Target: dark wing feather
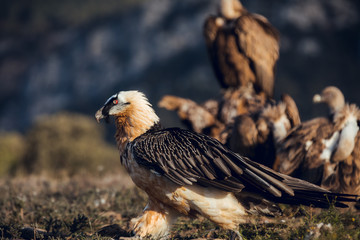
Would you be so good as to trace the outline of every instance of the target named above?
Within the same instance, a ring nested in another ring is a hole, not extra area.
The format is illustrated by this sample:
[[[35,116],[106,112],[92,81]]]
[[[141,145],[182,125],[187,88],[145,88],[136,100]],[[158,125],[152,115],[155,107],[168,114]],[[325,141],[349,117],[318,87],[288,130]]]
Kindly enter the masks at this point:
[[[223,190],[237,192],[242,190],[246,183],[248,188],[257,191],[265,192],[277,196],[281,196],[283,191],[289,194],[293,194],[292,190],[274,178],[248,164],[243,158],[227,149],[218,141],[205,135],[197,134],[190,131],[174,128],[145,134],[134,140],[132,149],[135,159],[138,163],[153,169],[178,184],[183,185],[190,185],[199,181],[202,185],[218,187]],[[163,146],[161,150],[159,146]]]
[[[341,202],[354,202],[360,197],[357,195],[350,195],[338,193],[333,193],[327,190],[316,185],[300,179],[276,172],[260,164],[245,158],[249,165],[252,165],[259,170],[271,176],[280,181],[294,192],[294,196],[285,194],[280,198],[275,198],[272,196],[267,196],[268,199],[278,203],[282,203],[298,205],[300,204],[307,205],[311,205],[317,207],[323,208],[327,208],[333,203],[338,207],[347,207],[347,205]],[[274,185],[277,184],[273,182]]]
[[[255,14],[248,13],[243,15],[236,20],[235,30],[234,30],[237,37],[239,49],[252,61],[256,77],[256,85],[269,96],[273,95],[275,68],[276,62],[279,56],[279,35],[276,29],[269,23],[265,17]]]
[[[322,139],[327,139],[332,136],[333,130],[333,123],[329,119],[325,118],[316,118],[309,121],[304,122],[294,128],[289,132],[287,136],[279,145],[278,151],[274,165],[274,170],[278,171],[285,174],[294,176],[294,172],[299,169],[302,165],[306,165],[311,164],[306,162],[307,157],[310,155],[315,155],[311,162],[312,165],[322,165],[321,161],[322,161],[319,157],[322,151],[321,144],[322,146]],[[306,142],[310,141],[312,142],[311,149],[306,149]]]
[[[226,148],[218,141],[205,135],[199,134],[189,131],[175,128],[152,132],[148,132],[135,139],[132,143],[131,147],[134,158],[140,165],[147,167],[156,171],[175,183],[181,185],[191,185],[196,183],[206,187],[215,187],[224,191],[235,192],[239,192],[244,189],[248,192],[253,192],[269,199],[273,199],[279,202],[301,204],[316,204],[319,202],[318,206],[326,205],[327,199],[322,195],[325,193],[331,195],[328,191],[307,182],[278,173],[269,168],[242,157]],[[160,164],[159,158],[163,157]],[[310,196],[309,200],[306,196]]]

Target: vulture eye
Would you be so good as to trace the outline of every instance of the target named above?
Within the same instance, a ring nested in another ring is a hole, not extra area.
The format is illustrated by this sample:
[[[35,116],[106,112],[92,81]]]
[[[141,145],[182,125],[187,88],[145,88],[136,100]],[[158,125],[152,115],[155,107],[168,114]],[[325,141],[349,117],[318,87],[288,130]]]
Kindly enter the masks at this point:
[[[118,100],[116,99],[114,100],[113,101],[114,106],[115,105],[118,104]]]

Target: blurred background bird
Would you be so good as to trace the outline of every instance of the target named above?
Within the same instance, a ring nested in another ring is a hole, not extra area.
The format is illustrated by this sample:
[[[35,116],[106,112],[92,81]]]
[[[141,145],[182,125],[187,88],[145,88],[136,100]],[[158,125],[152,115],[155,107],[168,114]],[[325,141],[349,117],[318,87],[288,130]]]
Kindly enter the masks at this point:
[[[264,164],[265,166],[272,167],[274,163],[276,154],[277,145],[286,137],[288,132],[294,127],[300,124],[300,117],[295,101],[288,95],[284,93],[279,103],[268,104],[261,109],[248,114],[244,114],[238,115],[230,129],[229,134],[226,140],[226,144],[231,149],[244,155],[257,162]]]
[[[257,95],[261,93],[268,97],[273,97],[275,74],[275,66],[279,56],[279,34],[276,28],[274,28],[264,16],[248,12],[243,6],[239,0],[221,0],[219,5],[218,14],[209,16],[205,21],[204,28],[204,35],[209,55],[215,75],[222,88],[234,90],[246,86],[251,86]]]
[[[333,86],[326,87],[320,94],[314,95],[313,99],[314,103],[325,103],[328,109],[328,116],[315,118],[302,123],[293,129],[279,145],[274,169],[280,172],[306,180],[337,192],[359,194],[360,186],[360,158],[358,148],[359,144],[359,128],[360,112],[358,108],[355,104],[346,103],[344,96],[338,88]]]
[[[287,93],[278,103],[273,99],[276,63],[279,56],[279,43],[280,37],[277,29],[271,25],[264,16],[248,12],[238,0],[220,0],[218,7],[217,15],[211,15],[205,19],[203,32],[212,68],[221,88],[219,91],[221,96],[218,100],[211,99],[201,104],[196,104],[194,101],[173,96],[166,96],[159,102],[159,106],[171,110],[177,111],[179,118],[197,132],[209,134],[227,145],[234,151],[239,152],[252,159],[268,166],[272,167],[275,157],[275,144],[285,137],[287,132],[300,122],[299,112],[294,100]]]

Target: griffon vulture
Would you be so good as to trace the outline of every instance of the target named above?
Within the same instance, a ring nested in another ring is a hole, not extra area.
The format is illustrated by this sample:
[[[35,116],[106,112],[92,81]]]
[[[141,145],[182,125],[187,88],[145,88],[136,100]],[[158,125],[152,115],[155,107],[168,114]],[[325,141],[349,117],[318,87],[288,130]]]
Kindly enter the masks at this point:
[[[298,109],[294,101],[288,94],[282,94],[282,100],[278,103],[269,103],[263,108],[249,114],[244,114],[236,117],[232,128],[227,139],[226,144],[230,149],[252,159],[252,160],[269,167],[273,166],[275,160],[277,144],[286,137],[289,130],[301,123]]]
[[[244,8],[239,0],[220,0],[219,13],[215,16],[209,16],[206,20],[204,26],[204,34],[209,55],[213,69],[222,88],[238,88],[244,86],[252,86],[257,94],[262,93],[269,97],[273,97],[274,83],[274,69],[279,56],[279,33],[269,22],[265,17],[257,14],[250,13]]]
[[[277,157],[274,165],[274,169],[282,173],[303,179],[321,186],[333,191],[344,193],[360,194],[360,158],[359,151],[360,141],[359,126],[360,112],[358,108],[355,104],[347,104],[341,91],[335,87],[331,86],[325,88],[321,94],[316,94],[312,100],[317,103],[323,102],[327,104],[329,108],[329,117],[323,117],[317,118],[304,122],[292,130],[279,146]]]

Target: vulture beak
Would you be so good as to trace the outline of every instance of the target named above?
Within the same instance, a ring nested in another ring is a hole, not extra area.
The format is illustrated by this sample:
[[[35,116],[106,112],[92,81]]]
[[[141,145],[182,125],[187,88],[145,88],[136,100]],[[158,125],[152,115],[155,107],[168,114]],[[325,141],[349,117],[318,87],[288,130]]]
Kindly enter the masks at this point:
[[[314,94],[313,101],[314,103],[318,103],[322,102],[322,98],[321,95],[317,94],[315,96]]]
[[[104,118],[105,117],[102,113],[102,111],[104,107],[101,108],[96,112],[95,117],[98,123],[100,123],[100,120]]]
[[[96,112],[95,117],[98,123],[100,123],[100,120],[105,118],[105,120],[108,124],[109,120],[109,116],[108,115],[104,115],[103,112],[104,107],[101,108]]]

